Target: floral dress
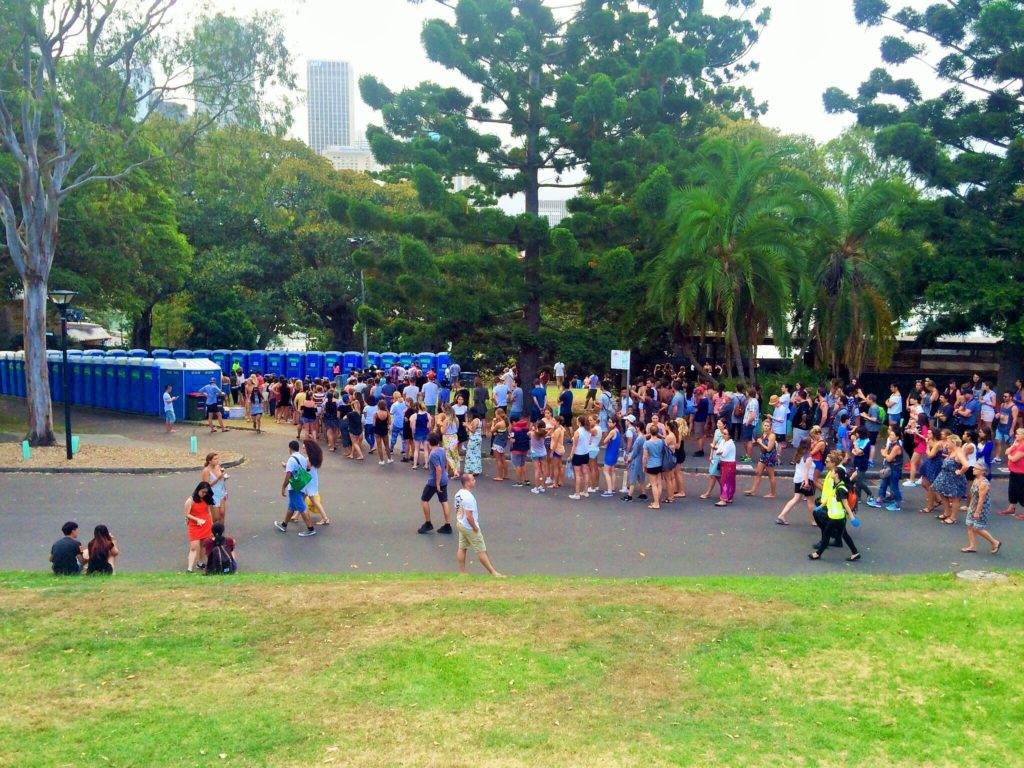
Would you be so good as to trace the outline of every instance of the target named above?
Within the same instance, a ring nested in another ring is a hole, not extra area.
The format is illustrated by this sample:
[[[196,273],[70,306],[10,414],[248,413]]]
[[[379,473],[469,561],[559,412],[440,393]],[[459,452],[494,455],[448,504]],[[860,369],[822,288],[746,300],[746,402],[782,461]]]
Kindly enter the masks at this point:
[[[759,462],[767,467],[777,467],[779,464],[778,445],[777,442],[771,450],[762,450]]]
[[[459,468],[460,464],[458,433],[458,421],[453,419],[446,426],[446,430],[443,436],[443,442],[450,475],[455,476],[460,474]]]
[[[941,470],[932,485],[934,492],[946,498],[960,498],[966,494],[967,482],[965,475],[957,475],[955,471],[959,469],[959,462],[954,458],[943,459]]]
[[[968,510],[974,510],[973,517],[969,514],[965,522],[967,526],[980,530],[985,530],[988,526],[988,517],[991,510],[991,488],[983,504],[979,506],[978,501],[981,483],[975,482],[971,488],[970,500]]]
[[[482,473],[481,449],[482,442],[481,431],[480,426],[476,430],[469,433],[464,463],[463,471],[469,474],[478,475]]]

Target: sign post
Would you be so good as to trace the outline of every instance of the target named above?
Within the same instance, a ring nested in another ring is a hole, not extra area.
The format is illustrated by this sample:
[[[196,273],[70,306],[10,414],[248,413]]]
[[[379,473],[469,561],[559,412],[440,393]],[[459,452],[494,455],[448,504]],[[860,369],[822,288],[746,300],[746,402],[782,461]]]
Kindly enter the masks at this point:
[[[611,369],[625,371],[625,387],[627,391],[627,397],[629,397],[629,375],[631,360],[631,350],[611,350]]]

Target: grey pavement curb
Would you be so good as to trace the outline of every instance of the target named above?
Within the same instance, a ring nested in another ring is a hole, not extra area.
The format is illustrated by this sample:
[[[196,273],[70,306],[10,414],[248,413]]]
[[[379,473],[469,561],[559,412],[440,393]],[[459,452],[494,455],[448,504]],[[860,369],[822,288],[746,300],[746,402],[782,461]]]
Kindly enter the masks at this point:
[[[15,474],[19,473],[34,474],[100,474],[123,475],[146,475],[191,472],[202,470],[202,465],[190,466],[192,467],[150,468],[132,467],[118,468],[40,467],[0,467],[0,474]],[[233,468],[241,465],[247,458],[243,455],[239,459],[221,463],[223,468]]]

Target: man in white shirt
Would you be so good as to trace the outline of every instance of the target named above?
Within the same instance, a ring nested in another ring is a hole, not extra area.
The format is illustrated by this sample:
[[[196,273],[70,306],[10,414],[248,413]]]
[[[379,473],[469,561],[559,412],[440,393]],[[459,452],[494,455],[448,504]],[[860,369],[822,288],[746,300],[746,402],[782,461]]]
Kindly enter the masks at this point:
[[[493,566],[486,552],[486,547],[479,524],[479,514],[477,501],[471,491],[475,487],[476,479],[474,475],[466,473],[459,477],[462,487],[454,496],[457,528],[459,534],[457,556],[457,561],[460,574],[467,574],[466,563],[467,548],[472,547],[480,562],[493,577],[504,577]]]
[[[165,418],[166,429],[168,433],[172,433],[176,431],[173,427],[176,420],[173,404],[178,398],[171,395],[172,388],[171,385],[167,385],[162,396]]]
[[[428,380],[423,386],[422,391],[423,401],[428,413],[432,416],[436,414],[438,402],[438,395],[439,389],[437,383],[432,380]]]
[[[565,372],[565,367],[564,363],[560,362],[556,362],[554,366],[557,387],[561,390],[564,378]]]
[[[410,382],[403,390],[403,396],[406,400],[410,400],[414,403],[418,402],[420,391],[419,387],[410,378]]]

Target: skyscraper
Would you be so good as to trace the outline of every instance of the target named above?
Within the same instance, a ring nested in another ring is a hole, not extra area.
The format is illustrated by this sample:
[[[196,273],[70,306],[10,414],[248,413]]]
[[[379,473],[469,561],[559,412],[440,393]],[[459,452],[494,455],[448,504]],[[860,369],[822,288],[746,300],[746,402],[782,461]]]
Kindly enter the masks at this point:
[[[309,146],[318,153],[331,146],[352,146],[355,142],[353,103],[353,72],[349,63],[342,61],[310,60],[307,67],[308,81],[307,99],[309,132]]]

